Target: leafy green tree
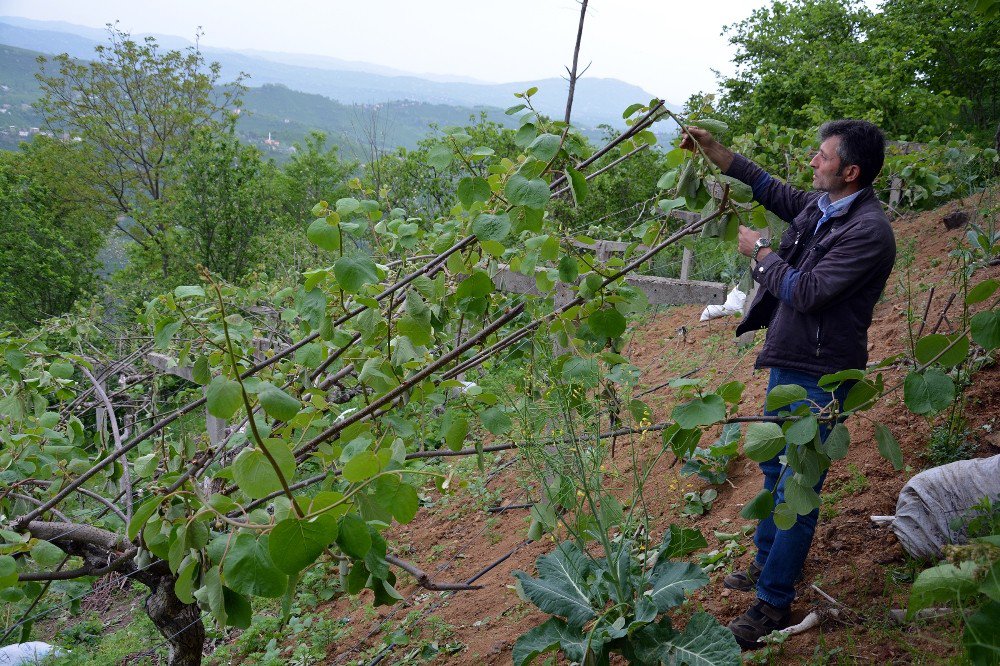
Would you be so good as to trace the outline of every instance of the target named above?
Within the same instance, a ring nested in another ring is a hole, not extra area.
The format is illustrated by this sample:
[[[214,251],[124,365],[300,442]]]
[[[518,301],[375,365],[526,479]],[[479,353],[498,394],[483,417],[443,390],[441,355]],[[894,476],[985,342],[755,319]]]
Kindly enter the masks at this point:
[[[470,170],[481,177],[485,176],[486,156],[514,157],[519,151],[516,132],[488,119],[484,113],[477,117],[470,117],[471,124],[461,128],[456,127],[444,128],[441,136],[428,138],[419,142],[417,150],[402,148],[381,158],[377,170],[366,168],[365,183],[373,187],[375,183],[374,172],[379,174],[378,180],[387,191],[387,197],[396,206],[411,212],[420,212],[429,216],[443,216],[456,204],[455,191],[462,174]]]
[[[23,144],[20,152],[0,152],[0,322],[28,327],[43,317],[62,314],[69,309],[77,298],[94,290],[97,283],[98,253],[104,244],[112,220],[93,207],[83,172],[90,155],[85,146],[36,136],[33,141]]]
[[[297,227],[311,220],[311,208],[320,200],[333,201],[350,195],[347,182],[357,169],[356,163],[341,160],[338,147],[327,145],[328,137],[324,132],[314,131],[307,136],[303,144],[295,144],[296,151],[276,177],[276,187],[280,202],[279,214],[282,222]]]
[[[80,62],[64,54],[51,59],[40,57],[38,78],[42,94],[39,105],[52,129],[80,136],[92,152],[85,178],[99,195],[99,204],[118,215],[118,229],[144,249],[158,251],[163,275],[169,275],[171,261],[167,240],[169,219],[157,214],[156,206],[167,194],[171,184],[169,173],[171,162],[188,147],[196,130],[226,121],[238,105],[242,93],[241,76],[233,85],[219,86],[220,64],[207,64],[196,46],[182,52],[174,50],[163,51],[152,36],[139,43],[115,27],[109,26],[109,44],[96,46],[94,61]]]
[[[1000,34],[1000,22],[972,14],[961,1],[935,2],[928,0],[886,0],[875,13],[856,0],[791,0],[755,10],[747,19],[726,28],[736,49],[736,75],[723,80],[721,107],[735,121],[734,130],[748,132],[764,122],[803,129],[832,117],[864,117],[879,123],[891,136],[923,139],[935,136],[958,124],[978,134],[992,133],[1000,113],[997,103],[1000,62],[996,57]]]
[[[273,188],[274,166],[264,162],[257,148],[241,144],[233,131],[219,132],[203,129],[198,131],[178,168],[178,183],[171,213],[174,221],[183,231],[184,242],[192,249],[185,258],[200,264],[229,281],[242,277],[260,254],[259,235],[273,221],[277,202]],[[191,278],[196,273],[191,265]]]

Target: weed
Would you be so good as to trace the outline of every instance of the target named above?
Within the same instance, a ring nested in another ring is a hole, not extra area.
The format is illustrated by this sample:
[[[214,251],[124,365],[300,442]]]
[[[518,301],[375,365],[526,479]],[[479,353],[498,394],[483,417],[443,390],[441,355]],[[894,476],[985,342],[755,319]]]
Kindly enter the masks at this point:
[[[822,494],[821,519],[828,520],[840,514],[835,505],[846,497],[859,494],[869,487],[869,481],[854,463],[849,463],[847,468],[851,476],[845,481],[833,484],[830,491]]]
[[[974,457],[978,447],[970,437],[971,433],[968,429],[961,408],[952,411],[948,418],[942,423],[933,427],[927,450],[923,455],[931,467],[937,466]]]
[[[963,533],[969,538],[983,537],[1000,533],[1000,495],[995,501],[988,497],[984,497],[976,504],[971,507],[960,517],[954,520],[951,525],[952,530],[957,534]]]
[[[681,509],[681,515],[696,516],[702,515],[710,510],[712,505],[718,494],[715,489],[710,488],[700,493],[696,491],[685,493],[683,497],[684,502]]]

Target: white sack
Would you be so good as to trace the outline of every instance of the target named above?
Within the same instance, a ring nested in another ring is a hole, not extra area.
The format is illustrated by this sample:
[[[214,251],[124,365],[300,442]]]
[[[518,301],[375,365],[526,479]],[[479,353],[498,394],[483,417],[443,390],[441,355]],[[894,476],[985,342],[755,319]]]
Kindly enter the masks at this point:
[[[47,643],[39,641],[24,642],[0,647],[0,666],[26,666],[42,662],[50,653],[65,654],[64,650],[55,647]]]
[[[708,305],[701,314],[700,321],[704,321],[734,314],[742,314],[747,294],[741,291],[735,286],[728,294],[725,302],[721,305],[716,304]]]
[[[989,458],[960,461],[929,469],[914,476],[903,488],[898,499],[892,529],[907,552],[917,559],[936,558],[941,557],[941,546],[952,543],[965,543],[965,535],[962,530],[953,528],[951,523],[973,517],[969,509],[988,496],[995,504],[1000,496],[1000,454]]]

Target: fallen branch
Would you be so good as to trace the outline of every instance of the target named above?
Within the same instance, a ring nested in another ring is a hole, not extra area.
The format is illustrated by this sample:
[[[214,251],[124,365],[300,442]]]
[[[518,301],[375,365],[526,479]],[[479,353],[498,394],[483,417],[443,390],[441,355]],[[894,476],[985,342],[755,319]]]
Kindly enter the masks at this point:
[[[402,569],[413,576],[416,580],[417,584],[426,589],[434,591],[448,591],[471,590],[482,589],[482,585],[472,585],[465,583],[437,583],[431,580],[429,575],[421,569],[415,565],[390,554],[387,554],[385,558],[387,562]]]
[[[829,618],[834,619],[839,619],[840,611],[834,607],[829,609],[820,609],[809,613],[802,621],[797,624],[775,632],[787,636],[791,636],[806,632],[818,626],[825,620]]]
[[[956,609],[945,607],[937,608],[925,608],[916,612],[912,618],[907,619],[907,611],[904,609],[890,609],[889,614],[890,620],[899,625],[903,625],[914,621],[938,618],[955,613]]]

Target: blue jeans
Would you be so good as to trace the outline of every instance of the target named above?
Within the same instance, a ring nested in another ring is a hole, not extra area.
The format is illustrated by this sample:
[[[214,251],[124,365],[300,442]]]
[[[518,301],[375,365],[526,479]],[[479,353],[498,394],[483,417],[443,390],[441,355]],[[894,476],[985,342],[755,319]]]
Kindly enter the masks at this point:
[[[755,561],[762,570],[757,582],[757,597],[773,606],[781,608],[790,606],[795,597],[794,583],[801,572],[815,532],[819,512],[818,508],[807,515],[798,517],[793,527],[787,530],[778,529],[771,515],[760,521],[753,539],[757,550]],[[806,389],[808,398],[823,407],[831,400],[831,393],[820,389],[817,384],[820,376],[787,369],[771,368],[768,392],[775,386],[783,384],[797,384]],[[760,464],[764,477],[764,488],[774,493],[776,505],[784,500],[784,485],[791,472],[781,475],[782,464],[778,461],[784,450],[771,460]],[[846,382],[834,394],[842,406],[850,386]],[[824,441],[830,428],[828,424],[820,424],[820,436]],[[814,489],[819,494],[826,475],[824,471]],[[781,409],[795,409],[803,401]],[[765,414],[776,415],[776,411],[765,411]]]

